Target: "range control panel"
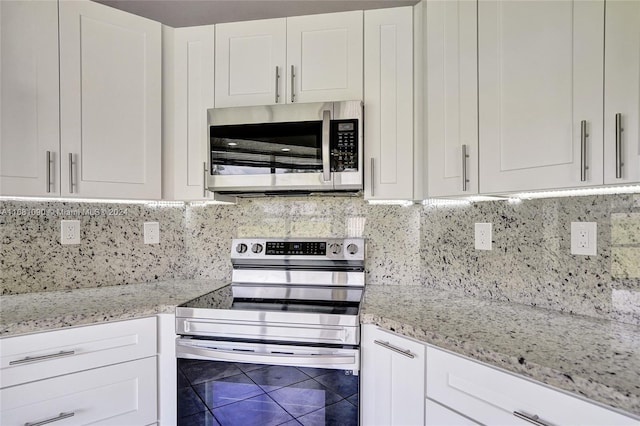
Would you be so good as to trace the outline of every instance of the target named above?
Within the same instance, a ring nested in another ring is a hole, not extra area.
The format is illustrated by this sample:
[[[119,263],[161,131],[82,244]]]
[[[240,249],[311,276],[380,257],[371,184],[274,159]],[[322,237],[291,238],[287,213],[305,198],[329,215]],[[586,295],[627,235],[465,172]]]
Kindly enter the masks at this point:
[[[326,242],[307,242],[303,241],[299,242],[284,242],[280,241],[278,242],[268,241],[266,244],[266,255],[301,255],[322,256],[326,255]]]
[[[273,261],[291,262],[294,258],[298,261],[325,261],[346,260],[351,261],[364,260],[365,250],[365,240],[361,238],[329,238],[325,239],[303,238],[288,238],[282,239],[260,238],[240,238],[232,240],[231,258],[233,263],[239,262],[246,263],[254,261],[258,264],[269,259]]]

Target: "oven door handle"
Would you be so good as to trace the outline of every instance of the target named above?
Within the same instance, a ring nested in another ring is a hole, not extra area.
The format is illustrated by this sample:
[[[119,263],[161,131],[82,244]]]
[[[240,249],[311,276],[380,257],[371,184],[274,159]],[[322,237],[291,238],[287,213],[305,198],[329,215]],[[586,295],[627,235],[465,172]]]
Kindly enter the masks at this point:
[[[295,366],[320,365],[354,365],[357,361],[355,355],[329,355],[319,354],[315,355],[303,354],[275,353],[259,353],[240,350],[239,351],[193,346],[182,342],[178,342],[176,350],[176,354],[179,359],[183,355],[193,355],[199,357],[215,360],[238,362],[244,362],[260,364],[273,364]]]

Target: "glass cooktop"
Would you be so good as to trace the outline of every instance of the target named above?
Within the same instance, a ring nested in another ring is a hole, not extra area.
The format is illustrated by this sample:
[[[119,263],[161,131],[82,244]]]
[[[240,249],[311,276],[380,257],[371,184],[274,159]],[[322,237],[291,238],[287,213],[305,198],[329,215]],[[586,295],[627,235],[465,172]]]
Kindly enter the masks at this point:
[[[332,301],[304,300],[288,299],[277,298],[275,299],[257,298],[233,298],[231,284],[223,287],[179,305],[184,308],[209,309],[239,310],[256,311],[271,311],[305,313],[314,313],[344,315],[358,315],[359,309],[359,302]]]

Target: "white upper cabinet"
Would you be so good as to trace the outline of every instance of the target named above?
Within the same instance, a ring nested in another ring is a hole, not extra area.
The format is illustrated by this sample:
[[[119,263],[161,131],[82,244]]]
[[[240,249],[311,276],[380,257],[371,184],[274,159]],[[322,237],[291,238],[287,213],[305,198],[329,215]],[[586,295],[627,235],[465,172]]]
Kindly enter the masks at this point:
[[[478,161],[477,28],[477,1],[460,0],[458,1],[426,1],[425,25],[426,61],[425,69],[426,79],[425,101],[426,105],[426,134],[428,149],[428,193],[429,197],[473,195],[478,193]]]
[[[595,0],[521,1],[487,1],[478,2],[480,193],[488,193],[597,185],[603,183],[603,86],[604,2]]]
[[[639,130],[640,116],[640,1],[606,0],[605,65],[604,134],[604,184],[610,184],[640,182],[640,134]]]
[[[208,198],[205,184],[208,140],[207,109],[214,107],[214,25],[197,27],[177,28],[163,27],[163,80],[164,108],[163,131],[163,170],[162,174],[163,182],[162,194],[164,199],[173,200],[196,200]]]
[[[60,195],[59,146],[58,29],[58,6],[56,1],[4,1],[0,2],[1,79],[0,88],[1,105],[0,124],[0,195],[27,196]]]
[[[90,1],[60,1],[60,108],[62,196],[118,198],[159,199],[161,194],[161,25],[156,22]]]
[[[413,7],[407,7],[365,11],[365,48],[364,67],[365,87],[364,91],[365,113],[365,199],[402,200],[412,200],[414,196],[414,99],[413,20]]]
[[[286,18],[245,22],[216,24],[215,73],[215,82],[216,88],[215,107],[229,107],[285,103],[286,53]]]
[[[220,24],[216,25],[215,74],[216,95],[215,107],[227,107],[276,104],[281,103],[334,101],[362,99],[363,11],[348,12]]]
[[[286,73],[288,85],[287,102],[309,102],[355,100],[362,99],[363,73],[363,11],[358,11],[287,18],[287,66]],[[404,50],[411,50],[406,45]]]

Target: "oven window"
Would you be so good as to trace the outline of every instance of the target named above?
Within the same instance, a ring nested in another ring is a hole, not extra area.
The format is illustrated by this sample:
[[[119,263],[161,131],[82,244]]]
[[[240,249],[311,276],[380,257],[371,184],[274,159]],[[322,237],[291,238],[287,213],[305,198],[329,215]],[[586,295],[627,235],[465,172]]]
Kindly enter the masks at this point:
[[[273,123],[215,126],[210,126],[210,141],[211,175],[271,174],[322,172],[322,121],[308,121],[307,122]]]
[[[358,425],[359,377],[341,370],[197,360],[178,359],[178,424],[183,426],[190,425],[278,425],[283,424],[322,425]]]

